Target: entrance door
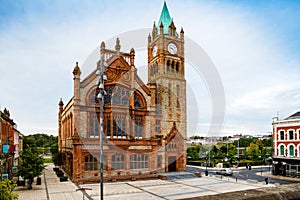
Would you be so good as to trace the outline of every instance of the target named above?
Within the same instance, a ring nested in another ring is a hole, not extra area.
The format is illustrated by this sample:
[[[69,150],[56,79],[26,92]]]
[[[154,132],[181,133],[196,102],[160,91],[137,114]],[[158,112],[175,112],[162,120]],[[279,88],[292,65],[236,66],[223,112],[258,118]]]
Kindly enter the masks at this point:
[[[168,172],[171,172],[176,171],[176,156],[172,156],[168,157]]]

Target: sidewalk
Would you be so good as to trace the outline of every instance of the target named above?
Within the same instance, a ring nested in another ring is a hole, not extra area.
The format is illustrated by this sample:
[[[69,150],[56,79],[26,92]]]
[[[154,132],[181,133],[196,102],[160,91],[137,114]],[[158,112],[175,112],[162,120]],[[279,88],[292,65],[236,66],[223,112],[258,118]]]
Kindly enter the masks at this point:
[[[54,165],[52,164],[47,164],[47,165],[41,177],[42,179],[41,185],[36,185],[36,180],[35,178],[33,185],[32,183],[33,188],[32,190],[28,190],[25,186],[19,186],[14,189],[14,192],[17,192],[19,195],[19,200],[82,200],[83,198],[82,193],[81,191],[77,191],[75,190],[79,188],[73,182],[69,180],[65,182],[60,182],[58,178],[53,170]]]
[[[276,179],[291,181],[300,182],[300,178],[291,177],[285,176],[276,175],[276,176],[274,175],[270,172],[262,172],[262,176],[263,176]],[[257,172],[256,175],[261,175],[261,173],[259,172]]]
[[[106,200],[125,199],[141,199],[145,200],[162,199],[179,199],[204,196],[237,191],[260,188],[267,187],[276,187],[272,184],[266,185],[262,182],[257,182],[253,183],[228,177],[213,176],[188,179],[164,180],[132,181],[125,182],[105,183],[104,188],[104,196]],[[47,164],[46,168],[41,176],[42,180],[42,185],[36,185],[36,180],[34,181],[32,190],[27,190],[26,186],[20,186],[13,190],[19,194],[19,200],[83,200],[83,193],[80,191],[76,191],[80,186],[89,188],[93,190],[87,190],[87,195],[84,199],[92,199],[96,200],[99,199],[99,184],[87,184],[78,186],[69,180],[65,182],[59,182],[59,179],[53,170],[54,164]]]

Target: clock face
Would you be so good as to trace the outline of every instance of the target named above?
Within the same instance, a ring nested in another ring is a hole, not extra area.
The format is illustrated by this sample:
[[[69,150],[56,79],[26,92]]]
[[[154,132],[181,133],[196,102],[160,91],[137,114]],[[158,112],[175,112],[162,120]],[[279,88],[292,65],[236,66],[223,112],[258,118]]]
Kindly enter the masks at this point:
[[[177,46],[173,43],[172,42],[168,44],[168,49],[169,53],[174,54],[178,53],[177,52]]]
[[[156,45],[153,47],[152,54],[153,57],[156,56],[157,52],[157,48],[158,49]]]

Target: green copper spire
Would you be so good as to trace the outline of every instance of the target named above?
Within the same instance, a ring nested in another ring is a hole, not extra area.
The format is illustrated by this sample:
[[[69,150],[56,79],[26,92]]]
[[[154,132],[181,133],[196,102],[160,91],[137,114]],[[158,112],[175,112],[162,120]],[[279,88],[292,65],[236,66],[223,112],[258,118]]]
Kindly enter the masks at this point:
[[[159,32],[159,27],[161,23],[161,21],[164,27],[164,34],[168,34],[168,28],[172,21],[171,17],[166,4],[166,1],[164,1],[163,9],[162,10],[159,21],[157,24],[157,28]]]

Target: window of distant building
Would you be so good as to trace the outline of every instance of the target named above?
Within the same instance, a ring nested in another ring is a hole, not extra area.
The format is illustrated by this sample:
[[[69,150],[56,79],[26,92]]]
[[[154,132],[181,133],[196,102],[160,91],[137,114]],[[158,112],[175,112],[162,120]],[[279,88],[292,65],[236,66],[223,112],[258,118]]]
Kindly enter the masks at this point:
[[[294,140],[294,131],[293,130],[289,130],[289,140]]]
[[[289,148],[289,154],[290,156],[294,156],[294,145],[290,145]]]
[[[283,156],[284,156],[284,149],[285,151],[284,145],[281,145],[280,148],[280,155]]]
[[[280,131],[280,140],[284,140],[284,131]]]
[[[124,155],[122,154],[116,154],[112,156],[112,169],[114,170],[118,170],[125,169]]]
[[[148,168],[148,155],[142,154],[132,154],[134,155],[130,155],[130,169],[141,169]]]
[[[85,170],[87,171],[98,170],[99,168],[99,163],[97,159],[91,155],[90,154],[86,156],[85,157]]]

